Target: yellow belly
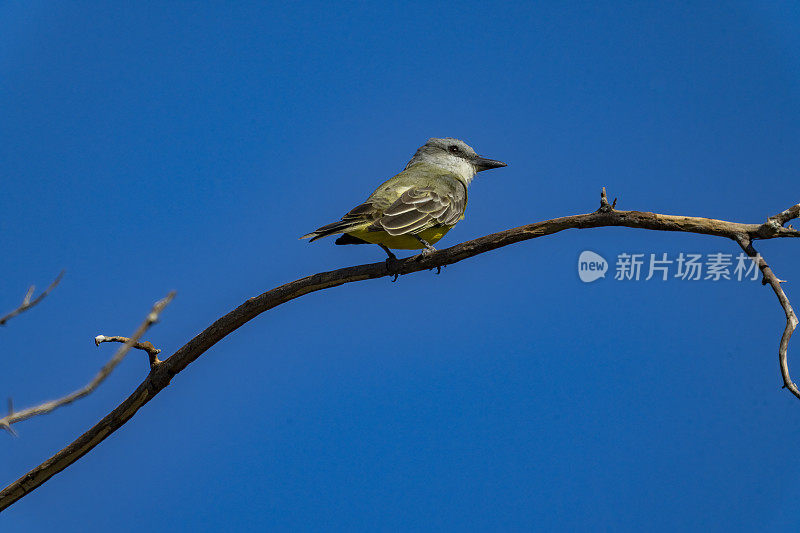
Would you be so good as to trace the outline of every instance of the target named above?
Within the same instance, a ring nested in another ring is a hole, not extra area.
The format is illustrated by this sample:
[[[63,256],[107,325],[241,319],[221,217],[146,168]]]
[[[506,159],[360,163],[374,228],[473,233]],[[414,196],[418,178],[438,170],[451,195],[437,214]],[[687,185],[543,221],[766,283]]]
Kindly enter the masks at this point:
[[[412,250],[426,248],[416,238],[410,235],[403,235],[393,236],[383,231],[367,231],[363,229],[352,231],[347,233],[352,236],[374,244],[382,244],[392,249],[405,249]],[[441,227],[430,228],[416,234],[430,244],[434,244],[444,236],[453,226],[443,226]]]

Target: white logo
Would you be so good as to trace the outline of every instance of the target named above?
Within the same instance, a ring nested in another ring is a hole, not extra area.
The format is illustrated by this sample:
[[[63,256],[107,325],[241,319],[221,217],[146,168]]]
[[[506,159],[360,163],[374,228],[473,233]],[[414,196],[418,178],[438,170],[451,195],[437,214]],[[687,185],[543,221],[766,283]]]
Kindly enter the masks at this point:
[[[596,253],[591,251],[586,250],[580,253],[578,261],[578,273],[581,280],[586,283],[592,282],[600,278],[605,276],[608,269],[608,263],[603,257]]]

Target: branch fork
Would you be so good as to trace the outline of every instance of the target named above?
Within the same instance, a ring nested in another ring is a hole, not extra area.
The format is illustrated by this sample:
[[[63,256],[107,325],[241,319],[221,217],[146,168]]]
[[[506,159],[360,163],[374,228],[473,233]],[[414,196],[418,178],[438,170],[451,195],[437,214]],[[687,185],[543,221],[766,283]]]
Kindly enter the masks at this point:
[[[26,293],[20,306],[0,318],[0,326],[5,325],[7,321],[26,311],[41,302],[61,281],[65,273],[66,272],[62,270],[50,285],[38,296],[34,299],[32,299],[35,289],[35,285],[31,285]]]
[[[606,213],[614,211],[617,202],[617,198],[614,198],[613,203],[609,204],[606,193],[606,188],[602,186],[601,193],[601,199],[600,203],[601,203],[600,207],[597,211],[597,213]]]

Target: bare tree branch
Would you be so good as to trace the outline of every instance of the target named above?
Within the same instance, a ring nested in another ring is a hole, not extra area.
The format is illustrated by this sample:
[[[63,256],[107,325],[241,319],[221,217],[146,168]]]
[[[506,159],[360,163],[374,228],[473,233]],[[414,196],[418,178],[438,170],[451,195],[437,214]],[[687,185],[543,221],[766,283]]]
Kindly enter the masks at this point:
[[[4,316],[0,318],[0,326],[5,325],[8,320],[15,317],[25,311],[33,307],[42,301],[59,283],[65,274],[65,270],[62,270],[51,284],[38,296],[34,300],[31,299],[35,290],[35,286],[30,286],[20,306],[15,309]]]
[[[132,337],[125,342],[87,385],[59,399],[43,403],[39,405],[14,412],[11,400],[9,400],[9,413],[4,417],[0,419],[0,427],[15,435],[11,425],[35,416],[43,415],[86,396],[95,390],[108,376],[123,359],[131,348],[136,344],[138,340],[157,320],[159,315],[174,297],[174,291],[169,293],[166,297],[155,304],[145,320],[134,333]]]
[[[800,204],[797,204],[782,212],[769,218],[768,222],[777,224],[783,226],[790,220],[800,217]]]
[[[705,218],[668,215],[636,211],[616,211],[603,192],[601,206],[596,212],[570,216],[534,223],[485,236],[424,256],[415,256],[390,263],[382,262],[350,267],[319,273],[287,283],[248,300],[213,323],[164,361],[153,366],[149,374],[134,392],[100,421],[70,444],[0,492],[0,511],[6,508],[76,461],[131,419],[139,409],[170,384],[171,379],[222,339],[249,321],[268,310],[309,293],[349,283],[399,274],[403,275],[447,265],[505,246],[526,240],[554,234],[564,230],[614,226],[664,231],[680,231],[728,238],[740,243],[745,238],[751,240],[784,237],[800,237],[800,232],[783,226],[788,219],[781,224],[745,224]],[[777,221],[800,211],[799,204],[778,215]],[[782,351],[789,340],[785,332],[781,344]]]
[[[153,344],[148,341],[136,342],[131,345],[131,347],[148,352],[150,363],[151,368],[161,362],[156,356],[162,351],[154,347]],[[100,346],[101,343],[106,342],[130,343],[130,339],[122,336],[109,336],[99,335],[94,338],[96,346]]]
[[[786,317],[786,324],[779,345],[779,365],[784,383],[783,387],[788,389],[795,396],[800,399],[800,390],[790,377],[788,366],[788,343],[798,323],[798,319],[781,285],[783,281],[778,279],[761,255],[757,253],[753,246],[750,236],[742,235],[737,241],[748,256],[758,261],[758,266],[762,273],[762,283],[770,285],[777,297]],[[800,212],[800,203],[796,207],[796,212]]]

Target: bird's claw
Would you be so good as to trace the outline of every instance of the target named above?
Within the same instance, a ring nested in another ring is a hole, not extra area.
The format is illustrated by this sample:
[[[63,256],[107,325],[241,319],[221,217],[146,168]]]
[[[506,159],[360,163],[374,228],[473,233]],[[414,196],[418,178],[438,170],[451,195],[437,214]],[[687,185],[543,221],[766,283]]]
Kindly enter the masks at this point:
[[[398,278],[399,274],[397,271],[399,261],[396,256],[392,255],[385,260],[386,267],[388,272],[393,276],[392,282],[396,282]]]
[[[398,278],[399,274],[397,271],[399,261],[395,254],[386,246],[382,244],[378,245],[386,252],[388,257],[385,261],[386,267],[388,272],[394,276],[391,282],[395,282]]]

